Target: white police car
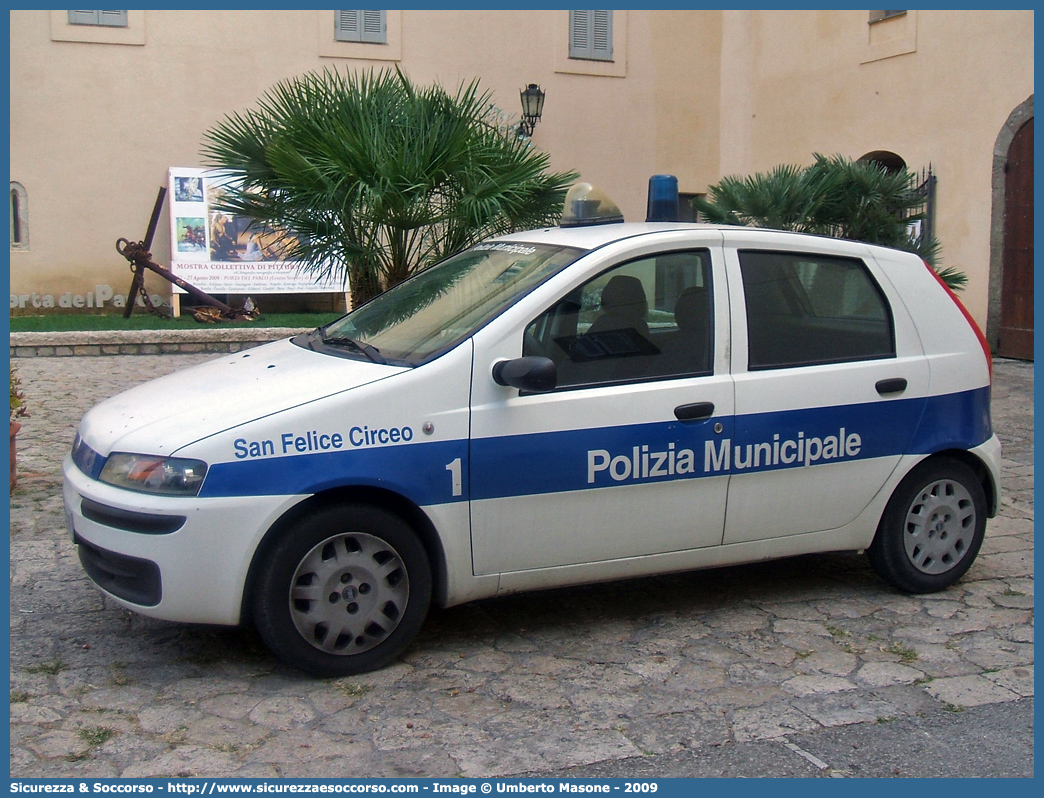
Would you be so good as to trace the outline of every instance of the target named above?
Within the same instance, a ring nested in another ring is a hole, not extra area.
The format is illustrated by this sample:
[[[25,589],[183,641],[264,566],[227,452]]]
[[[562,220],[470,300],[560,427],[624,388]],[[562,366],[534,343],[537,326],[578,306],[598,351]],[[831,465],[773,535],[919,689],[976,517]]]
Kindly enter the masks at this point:
[[[432,600],[443,606],[519,591],[754,561],[805,553],[865,549],[876,572],[905,592],[937,591],[957,581],[972,564],[999,499],[999,443],[990,426],[990,353],[974,322],[924,263],[913,255],[858,243],[765,230],[674,223],[602,224],[620,212],[583,183],[569,196],[563,226],[487,240],[408,280],[323,329],[206,363],[127,391],[88,412],[65,464],[65,503],[83,567],[94,582],[122,605],[148,616],[214,625],[253,622],[276,656],[309,673],[330,677],[378,668],[396,657],[417,634]]]

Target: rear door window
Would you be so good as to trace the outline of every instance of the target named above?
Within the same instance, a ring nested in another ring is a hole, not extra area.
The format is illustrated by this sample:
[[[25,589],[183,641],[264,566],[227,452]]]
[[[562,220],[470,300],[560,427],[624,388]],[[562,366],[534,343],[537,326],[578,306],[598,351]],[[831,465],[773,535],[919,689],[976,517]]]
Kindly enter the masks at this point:
[[[748,370],[770,369],[895,357],[895,341],[891,311],[883,294],[864,263],[860,259],[801,253],[740,250],[739,256],[746,307],[748,342]]]

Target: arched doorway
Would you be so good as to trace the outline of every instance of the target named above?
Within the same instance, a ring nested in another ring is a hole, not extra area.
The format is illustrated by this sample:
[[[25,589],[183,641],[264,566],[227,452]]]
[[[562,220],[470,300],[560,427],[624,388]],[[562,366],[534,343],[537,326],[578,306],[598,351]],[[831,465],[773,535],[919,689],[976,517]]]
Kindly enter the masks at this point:
[[[997,354],[1001,356],[1030,360],[1034,359],[1033,344],[1033,288],[1034,284],[1033,265],[1034,244],[1033,235],[1033,208],[1034,202],[1033,179],[1034,146],[1033,139],[1034,119],[1030,118],[1020,128],[1014,137],[1008,151],[1005,188],[1004,240],[1002,256],[1003,260]]]
[[[997,140],[995,148],[993,217],[992,221],[990,299],[988,325],[988,337],[998,356],[1033,360],[1033,288],[1034,284],[1033,265],[1033,170],[1034,152],[1033,96],[1013,112]]]

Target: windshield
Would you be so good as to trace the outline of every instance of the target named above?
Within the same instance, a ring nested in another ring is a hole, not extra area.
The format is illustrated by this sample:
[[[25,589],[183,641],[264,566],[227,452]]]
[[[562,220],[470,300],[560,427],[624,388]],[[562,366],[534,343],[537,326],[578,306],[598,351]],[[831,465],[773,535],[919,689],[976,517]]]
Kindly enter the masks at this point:
[[[417,365],[448,350],[483,326],[522,296],[578,258],[585,251],[577,248],[532,244],[486,242],[479,244],[428,269],[396,286],[339,320],[318,331],[315,348],[397,365]]]

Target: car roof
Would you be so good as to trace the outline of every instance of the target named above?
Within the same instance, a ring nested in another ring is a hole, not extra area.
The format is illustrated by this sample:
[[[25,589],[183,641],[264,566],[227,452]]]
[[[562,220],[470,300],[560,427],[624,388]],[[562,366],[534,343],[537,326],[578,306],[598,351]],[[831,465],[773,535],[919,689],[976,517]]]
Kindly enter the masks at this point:
[[[819,249],[826,243],[839,254],[859,255],[869,250],[909,255],[910,253],[870,243],[819,235],[774,229],[743,226],[680,222],[625,222],[600,224],[541,228],[504,235],[488,240],[574,247],[589,251],[619,241],[653,234],[686,231],[718,232],[727,238],[738,238],[753,242],[764,237],[763,244],[768,245],[790,242],[794,245],[805,245]]]
[[[501,236],[492,240],[501,241],[521,241],[562,246],[578,247],[584,249],[594,249],[616,241],[652,233],[685,230],[718,230],[722,226],[694,223],[664,222],[655,223],[612,223],[536,229]]]

